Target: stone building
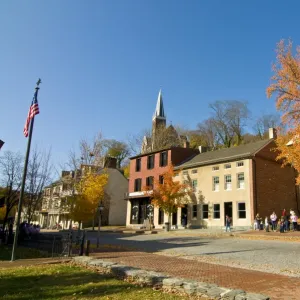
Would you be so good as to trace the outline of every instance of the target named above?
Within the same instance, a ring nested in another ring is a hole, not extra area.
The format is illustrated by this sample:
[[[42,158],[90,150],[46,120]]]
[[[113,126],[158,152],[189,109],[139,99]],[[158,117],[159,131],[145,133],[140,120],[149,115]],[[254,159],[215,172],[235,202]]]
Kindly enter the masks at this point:
[[[77,170],[77,176],[80,177],[82,173],[92,169],[100,174],[106,172],[108,175],[108,182],[105,188],[104,210],[102,212],[102,225],[125,225],[126,221],[126,204],[124,200],[124,194],[128,192],[128,181],[120,170],[116,168],[116,159],[111,157],[105,159],[104,164],[102,167],[88,165],[81,165],[80,170]],[[69,228],[71,221],[69,217],[69,213],[65,203],[67,197],[72,195],[72,187],[68,183],[68,178],[74,178],[76,172],[72,171],[63,171],[60,179],[44,189],[44,196],[42,204],[42,208],[39,214],[40,218],[39,222],[42,228],[52,228],[59,224],[64,229]],[[91,219],[91,224],[84,224],[91,227],[92,223]],[[75,223],[75,227],[79,225]]]

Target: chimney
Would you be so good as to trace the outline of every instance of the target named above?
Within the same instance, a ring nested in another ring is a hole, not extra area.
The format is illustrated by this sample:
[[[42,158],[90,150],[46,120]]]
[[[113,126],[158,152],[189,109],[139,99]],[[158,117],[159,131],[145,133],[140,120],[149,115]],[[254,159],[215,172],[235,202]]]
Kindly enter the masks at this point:
[[[269,128],[269,139],[276,139],[277,137],[277,132],[276,128]]]
[[[107,156],[104,159],[104,168],[112,168],[116,169],[117,167],[117,159],[115,157]]]
[[[199,152],[202,153],[207,152],[209,150],[208,147],[202,146],[197,147],[199,148]]]
[[[183,143],[183,147],[186,148],[190,148],[190,144],[188,140],[185,140]]]

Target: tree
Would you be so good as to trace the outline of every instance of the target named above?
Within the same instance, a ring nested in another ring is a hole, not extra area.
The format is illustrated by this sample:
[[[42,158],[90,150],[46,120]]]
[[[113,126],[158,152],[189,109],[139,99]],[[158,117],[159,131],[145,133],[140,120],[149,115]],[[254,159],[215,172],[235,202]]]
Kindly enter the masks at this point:
[[[98,132],[94,137],[91,142],[86,139],[82,139],[79,143],[80,153],[80,159],[82,164],[93,165],[100,165],[102,162],[102,160],[104,152],[105,143],[101,132]]]
[[[275,128],[279,126],[280,124],[279,119],[280,121],[280,117],[278,115],[274,114],[264,114],[257,118],[256,119],[255,124],[253,127],[255,133],[260,139],[264,139],[268,137],[268,132],[269,128]]]
[[[75,197],[70,198],[75,202],[71,203],[74,205],[69,205],[70,209],[70,217],[74,220],[79,222],[88,221],[94,218],[98,208],[99,202],[104,200],[105,191],[105,187],[108,181],[108,175],[104,173],[105,174],[99,174],[91,172],[82,175],[79,182],[76,185],[76,193]]]
[[[146,192],[149,196],[153,205],[162,209],[168,216],[168,221],[170,224],[171,218],[171,214],[177,211],[177,209],[190,201],[190,197],[189,197],[191,189],[190,190],[190,185],[181,183],[178,181],[174,181],[173,178],[175,174],[173,165],[169,165],[168,170],[162,174],[163,178],[163,183],[156,179],[154,179],[154,186],[153,190],[149,191],[146,190]]]
[[[46,186],[50,184],[52,168],[50,161],[51,154],[50,150],[47,152],[42,152],[35,148],[31,153],[28,165],[26,181],[26,185],[25,189],[26,193],[24,200],[23,210],[25,217],[29,223],[31,222],[35,213],[42,203],[43,197],[43,191]]]
[[[237,145],[240,145],[242,141],[242,134],[243,128],[246,124],[246,121],[249,115],[249,113],[246,102],[233,100],[229,101],[216,101],[208,106],[213,110],[213,117],[210,119],[215,131],[224,147],[228,148],[231,147],[235,139]]]
[[[18,203],[19,199],[19,193],[21,185],[22,174],[23,168],[23,158],[21,154],[17,152],[16,153],[9,151],[5,151],[2,157],[0,157],[0,165],[1,183],[3,187],[2,190],[2,194],[5,198],[5,211],[3,221],[3,227],[5,227],[9,216],[15,207]]]
[[[104,143],[106,150],[106,155],[114,157],[117,159],[117,167],[120,168],[121,168],[123,162],[128,158],[130,154],[130,150],[128,145],[126,143],[122,142],[112,139],[107,139],[109,140],[105,140]]]
[[[278,160],[282,160],[283,165],[291,164],[296,170],[298,174],[297,180],[297,184],[300,184],[300,122],[300,49],[298,46],[295,56],[293,56],[292,49],[292,41],[289,40],[286,44],[284,40],[281,40],[277,45],[277,57],[276,61],[273,65],[273,75],[271,78],[271,83],[266,91],[269,98],[275,95],[276,107],[282,114],[282,122],[286,127],[286,134],[279,134],[279,135],[276,141],[277,146],[280,153],[277,158]],[[289,145],[286,144],[290,141]]]
[[[204,141],[204,145],[202,146],[206,146],[212,149],[213,150],[217,149],[217,148],[219,144],[219,139],[215,125],[215,122],[213,118],[208,118],[210,119],[205,120],[197,125],[199,134],[203,137]]]

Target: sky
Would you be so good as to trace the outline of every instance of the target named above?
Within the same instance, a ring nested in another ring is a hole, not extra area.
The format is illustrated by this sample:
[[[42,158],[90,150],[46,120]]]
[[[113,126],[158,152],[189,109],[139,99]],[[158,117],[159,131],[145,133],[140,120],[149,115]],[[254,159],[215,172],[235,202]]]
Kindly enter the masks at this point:
[[[32,144],[40,149],[51,149],[54,165],[66,162],[70,149],[76,149],[81,138],[92,139],[100,130],[105,138],[126,141],[129,135],[134,135],[151,126],[151,121],[155,108],[158,93],[161,88],[168,122],[193,129],[202,121],[210,116],[208,104],[217,100],[240,100],[247,101],[253,117],[265,113],[275,113],[274,99],[268,100],[265,92],[272,74],[271,65],[275,60],[275,50],[278,40],[291,38],[295,45],[300,45],[299,22],[300,3],[296,1],[265,0],[239,1],[234,0],[220,1],[135,0],[87,1],[68,0],[30,1],[0,1],[0,69],[0,137],[5,143],[1,151],[10,150],[25,153],[27,140],[23,135],[24,124],[38,78],[42,79],[39,94],[40,114],[36,117]]]

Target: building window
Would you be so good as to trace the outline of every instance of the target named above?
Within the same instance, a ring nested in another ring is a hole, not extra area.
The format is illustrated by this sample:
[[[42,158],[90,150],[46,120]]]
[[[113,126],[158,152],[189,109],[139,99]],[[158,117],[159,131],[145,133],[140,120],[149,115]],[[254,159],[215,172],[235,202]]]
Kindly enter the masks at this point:
[[[140,178],[136,179],[135,178],[134,188],[135,193],[136,192],[141,191],[142,179]]]
[[[232,175],[225,175],[225,190],[230,190],[232,189],[231,176]]]
[[[197,218],[198,208],[198,206],[197,205],[193,205],[192,209],[193,207],[192,216],[193,218]]]
[[[205,204],[203,205],[202,206],[202,218],[204,219],[208,219],[208,212],[209,214],[208,206],[209,205]]]
[[[141,170],[141,158],[137,158],[136,161],[136,172],[142,171]]]
[[[184,172],[183,170],[183,175],[188,175],[188,171],[186,169]]]
[[[164,179],[163,175],[159,175],[159,183],[162,184],[164,183]]]
[[[212,171],[218,171],[219,170],[219,166],[214,166],[213,168],[212,166]]]
[[[220,204],[214,204],[214,214],[213,212],[214,219],[220,219]]]
[[[243,219],[247,218],[246,217],[246,207],[245,203],[238,203],[238,218]]]
[[[241,167],[244,166],[244,162],[242,160],[241,162],[237,162],[237,167]]]
[[[177,171],[174,175],[174,177],[178,177],[179,175],[179,173]]]
[[[238,173],[237,176],[237,185],[238,189],[243,189],[245,188],[244,173]]]
[[[226,169],[230,169],[231,168],[231,164],[225,164],[224,167]]]
[[[149,155],[147,158],[147,169],[153,169],[154,167],[154,155]]]
[[[193,174],[199,173],[198,172],[198,170],[196,169],[194,169],[190,172]]]
[[[160,166],[162,167],[167,166],[168,162],[168,152],[166,151],[162,152],[160,154]]]
[[[213,191],[219,191],[219,178],[220,177],[217,176],[213,177]]]
[[[195,179],[193,180],[192,181],[192,190],[195,192],[197,189],[197,180]]]
[[[150,176],[146,178],[146,186],[152,189],[153,189],[153,176]]]

